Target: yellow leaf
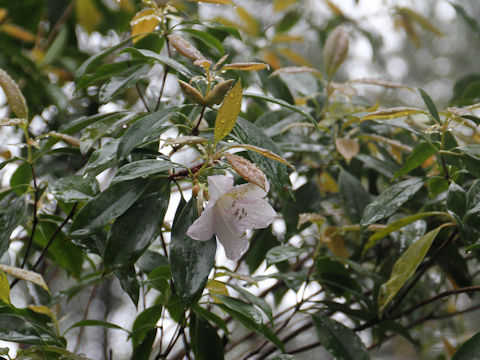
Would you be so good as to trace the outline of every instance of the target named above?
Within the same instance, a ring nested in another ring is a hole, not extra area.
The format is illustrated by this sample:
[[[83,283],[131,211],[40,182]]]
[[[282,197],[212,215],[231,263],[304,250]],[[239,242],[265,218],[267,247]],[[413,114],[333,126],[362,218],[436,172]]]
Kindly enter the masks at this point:
[[[4,70],[0,69],[0,84],[6,96],[8,103],[12,110],[18,118],[23,119],[28,119],[28,110],[26,102],[17,84]]]
[[[289,60],[298,65],[305,66],[313,68],[314,66],[306,59],[297,52],[287,47],[283,47],[277,49],[278,52]]]
[[[301,42],[304,40],[303,36],[298,35],[282,34],[277,34],[273,37],[272,42],[272,43],[276,43],[295,42]]]
[[[322,236],[322,240],[328,248],[335,256],[339,257],[348,258],[349,256],[348,250],[346,248],[344,243],[343,238],[339,232],[338,228],[334,227],[327,227],[324,232]]]
[[[270,51],[265,51],[262,56],[263,60],[271,66],[272,68],[276,70],[281,68],[281,64],[280,60],[276,54],[274,52]]]
[[[253,36],[255,36],[259,35],[260,31],[260,25],[258,21],[244,8],[240,6],[237,6],[236,11],[239,17],[246,26],[244,29],[247,33]]]
[[[119,5],[122,10],[130,13],[134,11],[135,10],[135,6],[131,0],[120,0],[119,3]]]
[[[90,32],[94,31],[97,27],[101,20],[101,14],[96,5],[94,0],[80,0],[75,3],[75,7],[77,19],[79,24],[86,30]]]
[[[197,2],[210,3],[214,4],[231,5],[232,3],[232,1],[230,0],[189,0],[187,1],[193,2]]]
[[[133,39],[133,43],[138,41],[147,34],[152,32],[159,25],[160,21],[154,9],[144,9],[136,14],[133,18],[130,23],[131,27],[131,35],[134,36],[141,34],[145,34],[143,36],[139,36]]]
[[[343,17],[344,15],[340,8],[335,4],[332,1],[328,0],[327,1],[327,5],[331,11],[335,16],[341,16]]]
[[[0,272],[0,300],[8,304],[10,304],[10,288],[8,280],[6,275],[4,272]]]
[[[35,35],[31,32],[28,30],[20,26],[14,24],[8,23],[7,23],[0,26],[0,31],[1,31],[13,37],[22,41],[30,43],[34,43],[35,41]]]
[[[225,271],[216,273],[214,278],[218,278],[223,276],[227,276],[240,280],[244,281],[251,285],[254,285],[258,287],[258,283],[256,282],[254,278],[250,277],[250,276],[237,273],[226,270]]]
[[[221,71],[231,70],[252,71],[256,71],[265,69],[269,67],[268,65],[264,63],[252,62],[246,62],[244,63],[240,63],[226,64],[222,67]]]
[[[317,225],[319,229],[326,221],[325,217],[319,214],[313,213],[300,213],[299,216],[297,228],[299,228],[304,224],[310,222]]]
[[[285,159],[269,150],[259,147],[253,145],[245,144],[234,144],[223,150],[226,150],[234,148],[243,148],[249,150],[254,151],[268,158],[275,160],[284,164],[290,167],[294,170],[295,170],[293,166],[286,160]]]
[[[275,0],[273,5],[274,11],[278,12],[281,11],[282,11],[294,4],[298,2],[298,0]]]
[[[376,111],[362,117],[362,120],[385,119],[392,119],[405,116],[416,114],[427,114],[423,110],[415,108],[405,107],[393,107],[395,108],[384,109]]]
[[[207,282],[206,287],[210,292],[212,294],[229,295],[228,288],[227,290],[226,285],[222,282],[217,280],[209,279]]]
[[[214,130],[214,140],[216,144],[225,137],[233,128],[235,124],[240,111],[242,100],[242,89],[241,82],[242,81],[238,80],[234,87],[230,89],[222,103],[217,113]]]
[[[444,34],[436,27],[426,18],[411,9],[403,7],[401,8],[397,8],[397,12],[406,17],[410,20],[416,23],[420,26],[425,30],[435,34],[436,35],[441,36]]]
[[[442,340],[446,354],[447,354],[448,358],[452,358],[452,357],[456,351],[456,350],[455,346],[450,343],[445,337],[442,337]]]
[[[35,272],[26,270],[21,268],[0,264],[0,271],[3,271],[8,274],[22,280],[28,281],[40,286],[44,289],[49,292],[49,289],[41,275]]]
[[[0,23],[3,23],[7,17],[8,15],[8,10],[4,8],[0,8]]]
[[[260,187],[267,192],[269,187],[268,182],[266,176],[263,172],[258,166],[241,156],[235,155],[236,154],[225,153],[225,157],[235,171],[244,179]]]
[[[349,47],[349,37],[347,29],[343,26],[338,26],[328,36],[323,49],[323,58],[324,66],[329,80],[334,74],[338,68],[345,60],[347,56]]]
[[[342,138],[337,138],[335,141],[335,145],[337,149],[338,152],[344,157],[348,164],[351,160],[354,157],[359,153],[360,147],[359,143],[355,140],[354,139]]]
[[[327,172],[326,171],[322,171],[318,178],[318,182],[320,191],[323,196],[334,193],[338,193],[339,189],[338,185],[334,178]]]

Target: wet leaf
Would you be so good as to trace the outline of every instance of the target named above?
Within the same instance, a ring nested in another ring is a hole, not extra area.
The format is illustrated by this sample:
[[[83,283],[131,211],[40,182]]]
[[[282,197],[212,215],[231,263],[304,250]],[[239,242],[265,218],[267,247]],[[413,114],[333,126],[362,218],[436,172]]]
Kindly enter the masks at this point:
[[[24,269],[3,264],[0,264],[0,270],[10,275],[19,279],[31,282],[41,287],[47,291],[50,291],[42,276],[36,272],[30,271]]]
[[[385,309],[398,292],[413,274],[426,255],[431,245],[442,228],[442,226],[440,226],[429,232],[410,246],[401,256],[396,262],[393,268],[389,280],[381,286],[378,296],[379,317],[381,317]]]
[[[0,69],[0,85],[4,92],[7,99],[8,104],[15,115],[19,118],[28,120],[28,110],[27,106],[26,101],[17,84],[4,70]]]
[[[393,185],[384,191],[371,203],[365,207],[361,221],[361,226],[365,227],[377,221],[385,218],[391,215],[400,208],[400,207],[417,193],[423,185],[424,181],[420,178],[412,178]]]
[[[225,153],[225,157],[235,171],[243,178],[249,182],[253,183],[260,187],[267,192],[269,188],[268,180],[262,170],[257,166],[248,160],[243,157],[233,154]]]
[[[214,140],[216,144],[221,140],[227,135],[228,135],[235,125],[238,115],[239,115],[242,102],[242,86],[240,80],[238,80],[234,87],[230,89],[222,103],[217,113],[214,130]]]
[[[130,24],[131,26],[131,33],[132,37],[137,35],[146,34],[151,32],[155,30],[155,28],[160,24],[160,20],[156,14],[155,10],[151,9],[144,9],[136,14],[133,18]],[[144,36],[139,36],[132,39],[134,44]]]
[[[417,114],[426,114],[423,110],[415,108],[407,107],[393,107],[395,108],[384,109],[376,111],[362,117],[362,120],[385,119],[393,119],[406,116]]]
[[[349,37],[348,30],[343,26],[338,26],[328,36],[323,49],[323,61],[326,72],[329,79],[333,76],[339,67],[345,60],[347,56],[349,48]]]
[[[357,335],[350,329],[341,323],[328,317],[328,316],[319,312],[311,316],[320,342],[325,348],[335,359],[348,360],[365,360],[369,359],[369,355],[365,346]]]

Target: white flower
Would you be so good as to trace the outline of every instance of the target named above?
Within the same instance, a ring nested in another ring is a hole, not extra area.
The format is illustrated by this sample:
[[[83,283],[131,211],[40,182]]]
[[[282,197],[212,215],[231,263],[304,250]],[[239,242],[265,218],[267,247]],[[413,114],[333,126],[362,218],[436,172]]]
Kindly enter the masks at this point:
[[[208,181],[210,200],[199,218],[194,221],[187,231],[187,235],[193,239],[207,241],[215,234],[224,247],[227,258],[231,260],[238,260],[248,247],[248,241],[244,232],[248,229],[255,229],[264,228],[271,224],[277,215],[274,209],[264,198],[268,192],[251,183],[233,186],[234,181],[232,177],[222,175],[208,176]]]

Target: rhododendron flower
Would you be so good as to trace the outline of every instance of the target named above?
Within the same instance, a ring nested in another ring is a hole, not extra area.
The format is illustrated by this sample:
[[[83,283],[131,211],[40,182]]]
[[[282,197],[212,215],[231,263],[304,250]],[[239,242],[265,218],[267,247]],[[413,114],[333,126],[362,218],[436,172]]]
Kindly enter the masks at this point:
[[[248,247],[248,242],[245,231],[249,229],[265,228],[273,222],[277,214],[270,204],[264,199],[267,193],[257,185],[250,183],[234,186],[234,180],[231,176],[217,175],[208,177],[209,194],[210,198],[207,205],[199,218],[194,221],[187,231],[187,235],[193,239],[205,241],[210,239],[214,234],[224,247],[227,258],[231,260],[238,260]]]

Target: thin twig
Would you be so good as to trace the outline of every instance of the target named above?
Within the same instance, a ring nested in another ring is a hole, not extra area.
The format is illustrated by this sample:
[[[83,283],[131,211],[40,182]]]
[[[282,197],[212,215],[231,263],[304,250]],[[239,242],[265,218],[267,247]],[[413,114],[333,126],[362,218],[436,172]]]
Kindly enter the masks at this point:
[[[62,29],[69,17],[72,13],[74,9],[75,4],[78,0],[72,0],[69,4],[65,9],[63,13],[54,26],[47,39],[45,43],[44,48],[47,48],[54,40],[58,34]]]
[[[96,291],[98,288],[99,284],[97,284],[93,286],[93,287],[88,300],[83,316],[83,320],[87,319],[89,311],[90,306],[95,296]],[[82,326],[79,331],[78,335],[77,336],[76,347],[75,345],[74,353],[77,353],[79,350],[83,333],[84,327]]]
[[[146,101],[144,97],[138,84],[137,82],[135,85],[135,87],[137,92],[147,112],[150,112],[150,110]]]
[[[33,266],[31,270],[34,271],[43,259],[45,256],[49,248],[55,239],[57,235],[61,232],[62,229],[74,215],[78,203],[75,203],[67,216],[51,236],[42,252]]]

